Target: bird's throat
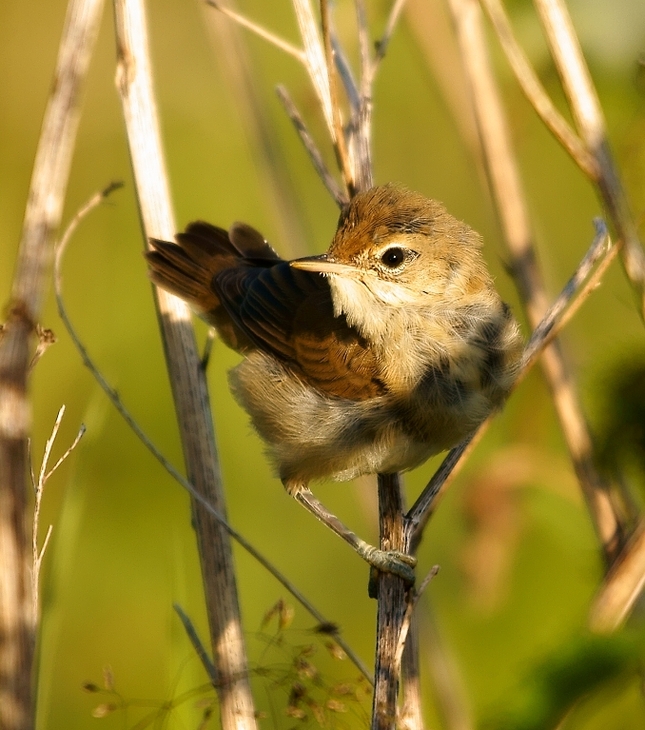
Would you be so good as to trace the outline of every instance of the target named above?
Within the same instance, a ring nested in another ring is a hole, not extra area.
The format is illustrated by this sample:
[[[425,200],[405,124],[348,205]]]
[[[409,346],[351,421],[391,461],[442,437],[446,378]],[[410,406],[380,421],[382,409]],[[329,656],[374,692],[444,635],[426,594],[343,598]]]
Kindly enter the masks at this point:
[[[394,283],[383,281],[374,276],[368,275],[364,278],[351,278],[329,274],[327,278],[330,287],[335,316],[344,315],[349,326],[354,327],[366,340],[378,344],[388,332],[391,318],[400,312],[402,307],[414,305],[415,301],[412,292],[406,287]]]

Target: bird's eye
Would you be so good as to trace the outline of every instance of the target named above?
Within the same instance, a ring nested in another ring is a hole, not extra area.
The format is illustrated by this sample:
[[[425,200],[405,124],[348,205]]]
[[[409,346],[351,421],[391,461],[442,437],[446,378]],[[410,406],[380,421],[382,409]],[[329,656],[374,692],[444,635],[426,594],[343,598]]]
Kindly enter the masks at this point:
[[[400,266],[405,261],[405,253],[403,249],[399,247],[390,247],[382,254],[381,259],[382,263],[389,268],[394,269]]]

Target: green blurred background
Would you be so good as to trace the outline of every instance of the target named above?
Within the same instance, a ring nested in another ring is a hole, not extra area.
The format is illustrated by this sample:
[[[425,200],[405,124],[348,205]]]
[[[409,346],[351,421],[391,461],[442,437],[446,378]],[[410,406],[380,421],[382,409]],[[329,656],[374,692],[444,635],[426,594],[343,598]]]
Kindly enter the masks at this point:
[[[543,379],[536,371],[520,386],[442,502],[420,549],[420,574],[437,562],[442,568],[421,603],[421,671],[429,727],[554,727],[558,708],[584,693],[563,725],[564,729],[645,728],[645,710],[637,667],[642,651],[642,622],[637,615],[627,633],[612,642],[589,642],[584,634],[588,608],[602,574],[598,545],[574,479]],[[171,604],[178,602],[207,639],[199,571],[187,497],[135,438],[84,367],[60,321],[51,295],[41,321],[59,337],[33,373],[33,457],[36,469],[59,407],[68,407],[54,452],[55,458],[70,444],[82,422],[88,427],[80,446],[46,486],[41,533],[52,523],[54,532],[43,564],[40,660],[39,727],[48,728],[196,727],[213,696]],[[159,104],[178,227],[198,217],[226,226],[236,219],[252,223],[287,256],[326,249],[338,212],[315,175],[272,91],[285,82],[331,161],[305,72],[295,61],[255,37],[243,34],[268,141],[262,141],[236,90],[226,49],[232,31],[212,9],[194,1],[150,0],[148,10]],[[84,222],[72,242],[64,266],[66,305],[88,350],[140,424],[170,460],[181,467],[181,453],[143,258],[142,244],[119,103],[115,89],[112,9],[108,4],[89,78],[67,198],[65,220],[93,193],[115,179],[127,184]],[[514,288],[505,271],[499,231],[484,179],[451,112],[463,91],[452,63],[442,3],[413,0],[393,40],[375,87],[374,152],[376,182],[397,180],[440,200],[485,236],[487,258],[502,293],[519,314]],[[375,604],[366,597],[366,566],[286,495],[266,464],[260,443],[226,389],[226,373],[237,357],[216,343],[209,378],[231,522],[285,572],[332,621],[370,666],[373,649]],[[7,302],[33,159],[64,19],[65,0],[0,3],[0,232],[0,291]],[[645,4],[640,0],[577,0],[570,4],[606,114],[613,146],[638,218],[645,206]],[[602,212],[593,190],[544,129],[522,97],[493,43],[547,283],[555,296],[592,240],[592,218]],[[257,702],[266,727],[316,726],[316,719],[287,717],[285,707],[295,671],[289,665],[301,647],[314,643],[324,686],[357,679],[350,662],[331,659],[302,608],[278,645],[266,643],[276,624],[262,627],[262,617],[286,591],[235,546],[242,609],[253,667]],[[642,326],[619,264],[614,266],[563,337],[593,429],[601,430],[612,402],[611,385],[626,363],[645,360]],[[377,540],[373,482],[364,480],[352,485],[320,484],[316,493],[367,540]],[[509,3],[516,26],[547,88],[563,107],[561,91],[529,2]],[[239,9],[297,44],[297,30],[289,1],[243,0]],[[82,691],[85,681],[104,687],[104,667],[111,667],[115,688],[127,706],[98,721],[91,716],[96,705],[117,701],[115,694]],[[347,712],[327,710],[327,722],[334,727],[365,727],[370,703],[345,700]],[[336,3],[337,23],[354,59],[352,1]],[[433,471],[436,460],[406,477],[409,500],[414,499]],[[368,0],[372,28],[382,29],[390,2]],[[445,703],[457,697],[459,711],[446,718]],[[642,476],[637,458],[631,478]],[[200,343],[207,328],[196,323]]]

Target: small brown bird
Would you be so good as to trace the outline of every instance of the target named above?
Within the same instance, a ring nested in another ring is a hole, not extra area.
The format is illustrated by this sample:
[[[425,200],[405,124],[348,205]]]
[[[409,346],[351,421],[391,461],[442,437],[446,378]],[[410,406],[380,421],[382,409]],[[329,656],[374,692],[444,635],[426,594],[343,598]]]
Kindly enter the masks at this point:
[[[171,243],[152,239],[152,250],[146,254],[153,282],[186,301],[218,331],[225,343],[245,356],[242,362],[230,372],[230,387],[264,441],[287,491],[355,548],[371,564],[413,580],[413,559],[396,552],[383,552],[365,543],[328,512],[307,487],[310,481],[322,478],[346,480],[368,473],[389,473],[410,469],[463,440],[493,411],[501,406],[513,383],[522,350],[522,337],[508,306],[500,300],[482,257],[480,235],[450,215],[440,203],[395,185],[384,185],[356,195],[342,212],[328,253],[285,262],[259,233],[246,224],[235,223],[228,232],[203,222],[193,223]]]

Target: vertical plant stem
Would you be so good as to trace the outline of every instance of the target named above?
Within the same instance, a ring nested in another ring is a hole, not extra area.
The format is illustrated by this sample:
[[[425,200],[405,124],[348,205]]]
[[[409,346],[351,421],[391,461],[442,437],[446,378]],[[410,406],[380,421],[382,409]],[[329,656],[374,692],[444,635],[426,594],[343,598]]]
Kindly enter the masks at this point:
[[[400,636],[407,605],[406,587],[402,579],[390,573],[381,573],[378,578],[377,637],[376,650],[375,681],[372,715],[372,730],[385,730],[392,729],[396,726],[400,668],[397,664],[396,659]],[[404,507],[400,476],[396,474],[378,474],[378,487],[380,527],[380,549],[385,550],[397,550],[408,553],[410,549],[410,532],[404,517]]]
[[[489,61],[483,31],[482,14],[477,0],[449,0],[456,24],[457,34],[468,76],[489,178],[506,243],[510,252],[516,282],[531,326],[535,329],[548,307],[548,299],[536,259],[524,195],[499,95]],[[598,473],[593,462],[592,443],[571,375],[567,367],[557,340],[545,350],[541,359],[542,368],[549,386],[574,468],[608,564],[620,550],[624,538],[622,525],[611,503],[608,486]]]
[[[57,61],[53,89],[44,118],[33,170],[7,318],[0,341],[0,726],[5,730],[25,730],[35,725],[34,651],[36,624],[30,589],[31,541],[27,533],[28,516],[27,441],[31,425],[31,416],[27,390],[27,377],[33,346],[33,339],[44,299],[53,252],[53,240],[60,223],[80,112],[80,97],[101,16],[103,0],[73,0],[69,4]]]
[[[115,0],[117,43],[117,86],[121,95],[141,215],[145,236],[172,239],[176,230],[172,212],[153,91],[143,0]],[[256,725],[250,689],[230,542],[226,530],[201,504],[193,499],[192,508],[201,562],[214,663],[219,680],[218,691],[222,728],[252,730]],[[207,389],[187,306],[176,298],[156,288],[155,296],[188,476],[198,492],[224,517],[226,512]]]

